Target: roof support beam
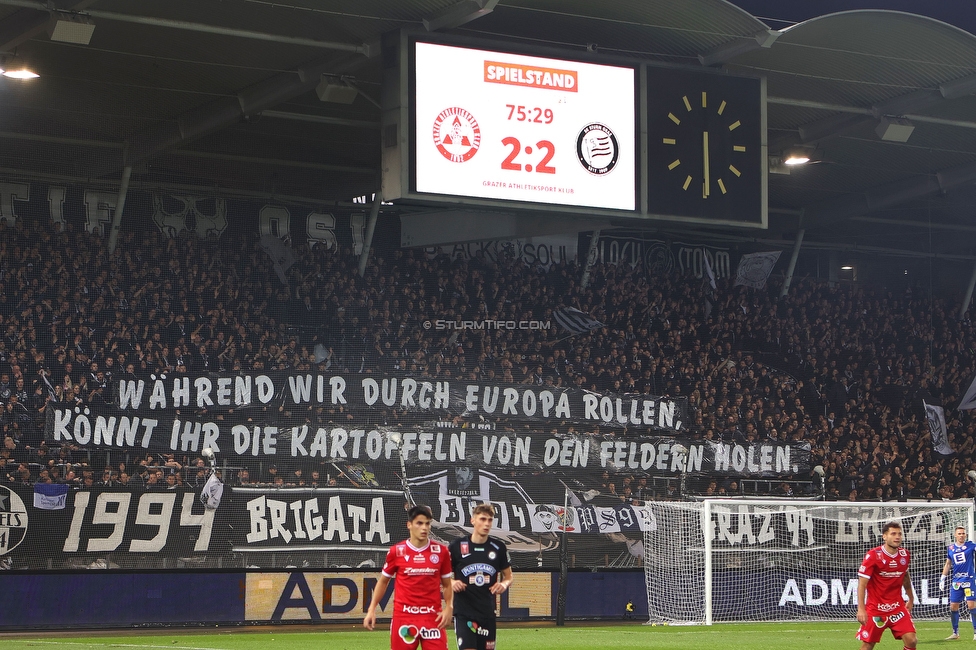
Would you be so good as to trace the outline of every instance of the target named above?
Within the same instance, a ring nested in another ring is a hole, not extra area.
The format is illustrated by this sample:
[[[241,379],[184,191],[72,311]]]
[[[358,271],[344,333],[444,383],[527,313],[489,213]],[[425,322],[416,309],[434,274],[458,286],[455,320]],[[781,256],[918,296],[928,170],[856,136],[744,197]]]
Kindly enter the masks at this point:
[[[68,0],[50,3],[50,7],[41,3],[35,3],[43,6],[32,8],[24,8],[11,14],[0,21],[0,52],[6,52],[11,51],[24,42],[43,33],[52,21],[52,15],[48,9],[60,9],[70,11],[79,11],[95,3],[98,0],[86,0],[75,2]]]
[[[88,10],[83,13],[92,18],[169,28],[279,43],[343,51],[369,55],[370,45],[338,42],[291,36],[198,23],[188,21],[160,18],[119,12],[95,10]],[[49,9],[45,3],[34,0],[0,0],[0,5],[13,6],[45,12]],[[85,4],[93,4],[93,0]]]
[[[285,111],[269,110],[264,110],[259,114],[264,117],[323,124],[365,129],[372,130],[378,130],[382,127],[378,121],[374,122],[363,120],[357,120],[312,114],[308,113],[298,113]]]
[[[476,19],[493,11],[499,0],[459,0],[458,2],[435,12],[422,21],[427,31],[435,31],[443,29],[451,29]]]
[[[856,195],[823,202],[804,209],[800,226],[805,228],[821,227],[840,220],[847,219],[877,210],[888,208],[935,193],[947,191],[976,181],[976,163],[968,163],[963,165],[943,170],[935,174],[904,179],[876,187]]]
[[[758,32],[750,37],[742,37],[715,47],[707,52],[697,55],[702,66],[708,67],[724,63],[740,55],[760,49],[769,49],[782,33],[780,31],[767,29]]]
[[[133,136],[126,141],[123,165],[131,165],[148,159],[174,147],[225,127],[314,89],[323,73],[343,74],[352,71],[367,61],[366,57],[345,53],[301,67],[296,72],[280,73],[238,92],[237,97],[222,97],[190,110],[170,121],[164,122]],[[96,176],[117,173],[117,169],[104,170]]]
[[[895,226],[926,229],[972,233],[976,233],[976,226],[970,226],[959,224],[952,224],[910,220],[889,219],[878,217],[858,216],[850,218],[851,221],[877,224],[891,227]]]
[[[918,116],[915,112],[929,109],[947,100],[976,93],[976,74],[942,84],[935,89],[923,88],[879,103],[865,109],[853,107],[846,114],[830,116],[801,126],[798,130],[799,138],[787,135],[769,144],[769,152],[775,152],[798,143],[810,143],[820,140],[841,135],[862,125],[874,122],[884,116],[892,116],[905,117],[912,120],[925,121],[925,116]],[[804,100],[797,100],[799,106],[818,107]],[[786,104],[790,101],[784,97],[770,103]],[[824,104],[826,110],[842,110],[839,108],[829,108]],[[934,122],[935,118],[927,118]]]

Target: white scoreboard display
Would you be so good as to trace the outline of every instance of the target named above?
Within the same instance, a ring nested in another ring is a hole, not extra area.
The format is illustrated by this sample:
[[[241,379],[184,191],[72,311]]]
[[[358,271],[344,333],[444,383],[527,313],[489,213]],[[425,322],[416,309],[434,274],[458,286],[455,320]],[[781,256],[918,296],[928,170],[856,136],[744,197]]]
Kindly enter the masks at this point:
[[[415,42],[413,123],[415,191],[419,194],[439,195],[627,211],[636,210],[637,161],[635,105],[636,69],[428,43]]]

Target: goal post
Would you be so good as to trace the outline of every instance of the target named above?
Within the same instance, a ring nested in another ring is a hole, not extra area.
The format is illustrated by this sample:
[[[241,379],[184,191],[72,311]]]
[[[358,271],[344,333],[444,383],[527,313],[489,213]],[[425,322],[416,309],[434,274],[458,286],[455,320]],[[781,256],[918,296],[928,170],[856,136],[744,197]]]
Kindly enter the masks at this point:
[[[658,524],[644,533],[644,561],[649,621],[674,625],[753,621],[854,620],[856,612],[857,569],[866,551],[881,544],[881,528],[887,521],[899,521],[904,531],[904,545],[912,554],[910,573],[916,597],[912,616],[917,620],[944,619],[948,614],[948,591],[939,591],[938,582],[955,526],[964,526],[974,537],[974,506],[972,501],[872,503],[758,499],[705,499],[700,501],[648,502],[646,506]]]

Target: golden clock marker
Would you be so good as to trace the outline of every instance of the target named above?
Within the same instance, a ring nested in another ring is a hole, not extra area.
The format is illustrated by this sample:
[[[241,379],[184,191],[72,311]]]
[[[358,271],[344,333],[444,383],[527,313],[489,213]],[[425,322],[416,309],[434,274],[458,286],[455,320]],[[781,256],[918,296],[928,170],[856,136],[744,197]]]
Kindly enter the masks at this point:
[[[676,125],[680,125],[680,119],[676,117],[673,113],[669,113],[668,116]]]
[[[691,175],[688,175],[682,187],[683,190],[687,190],[689,186],[693,179]]]
[[[738,145],[734,145],[733,147],[733,151],[738,152],[743,152],[747,151],[745,146]]]
[[[722,115],[727,105],[725,101],[723,100],[720,105],[717,112],[720,115]]]
[[[677,141],[673,138],[663,138],[663,143],[666,144],[671,145],[675,145]]]
[[[688,112],[689,110],[689,113],[692,109],[690,102],[687,96],[683,96],[683,102]]]
[[[741,122],[738,120],[729,126],[729,131],[733,131],[741,125]]]
[[[722,194],[726,194],[726,189],[724,184],[721,178],[717,179],[717,183],[722,193]]]
[[[701,105],[702,109],[707,107],[706,96],[706,92],[702,90],[701,97]]]
[[[739,177],[741,176],[741,172],[733,165],[729,165],[729,169],[737,176],[735,177]]]
[[[668,170],[672,170],[677,167],[680,163],[680,159],[676,159],[668,165]]]

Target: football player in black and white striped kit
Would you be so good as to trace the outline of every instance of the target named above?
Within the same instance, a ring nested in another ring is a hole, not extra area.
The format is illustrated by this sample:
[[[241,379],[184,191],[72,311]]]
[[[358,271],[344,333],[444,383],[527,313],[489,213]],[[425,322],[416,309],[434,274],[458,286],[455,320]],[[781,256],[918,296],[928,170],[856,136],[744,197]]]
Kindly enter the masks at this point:
[[[495,596],[508,590],[513,580],[513,575],[507,547],[503,542],[489,535],[494,519],[494,508],[488,504],[480,504],[474,508],[471,518],[473,532],[467,537],[456,539],[449,546],[454,576],[452,586],[454,593],[454,626],[459,650],[495,650],[496,637]]]

